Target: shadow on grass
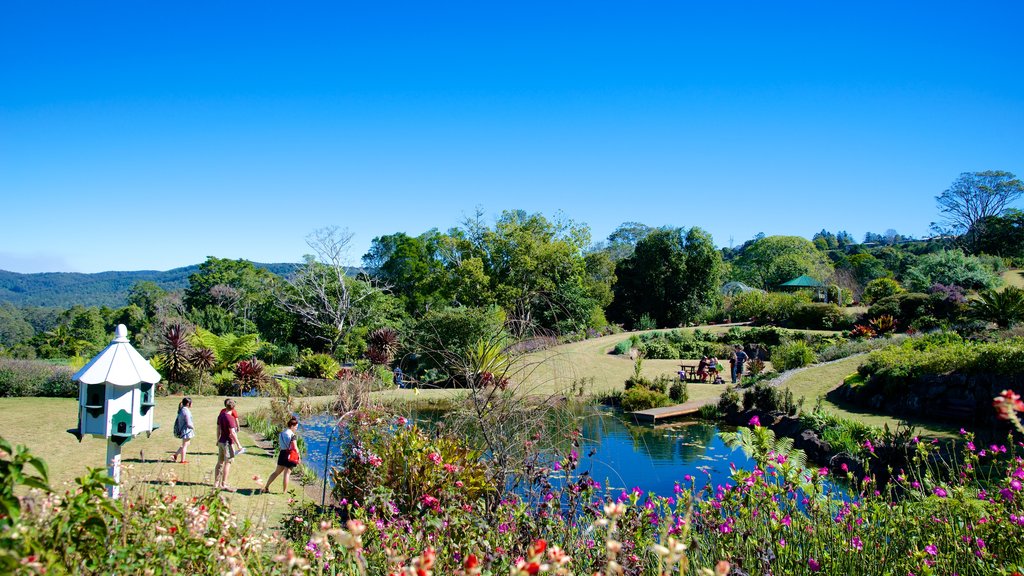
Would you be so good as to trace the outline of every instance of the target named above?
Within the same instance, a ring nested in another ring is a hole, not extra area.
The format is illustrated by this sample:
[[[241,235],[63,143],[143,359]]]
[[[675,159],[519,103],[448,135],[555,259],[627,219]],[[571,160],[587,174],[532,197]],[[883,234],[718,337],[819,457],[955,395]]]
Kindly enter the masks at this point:
[[[898,419],[903,423],[911,427],[923,429],[926,436],[928,432],[935,431],[955,436],[961,425],[939,420],[924,418],[909,418],[903,415],[889,413],[884,411],[874,410],[851,402],[846,396],[841,385],[825,394],[825,399],[837,407],[850,413],[872,417],[884,416]]]
[[[196,487],[205,488],[214,491],[222,491],[212,487],[209,483],[184,481],[175,481],[174,486]],[[227,493],[233,493],[246,496],[252,496],[260,494],[259,489],[255,488],[237,488],[232,491],[223,491]],[[169,486],[170,482],[159,480],[146,480],[141,483],[157,486]]]

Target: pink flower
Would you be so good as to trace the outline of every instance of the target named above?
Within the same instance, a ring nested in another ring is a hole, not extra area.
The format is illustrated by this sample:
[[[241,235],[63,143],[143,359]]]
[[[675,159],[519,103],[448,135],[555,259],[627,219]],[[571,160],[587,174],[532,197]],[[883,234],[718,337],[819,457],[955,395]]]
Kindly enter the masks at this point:
[[[930,545],[925,546],[925,550],[928,554],[933,556],[937,556],[938,552],[938,550],[936,546],[932,544],[928,544]]]
[[[431,452],[427,456],[429,460],[436,464],[440,464],[442,459],[441,458],[440,454],[439,454],[435,452]]]
[[[756,415],[750,419],[749,424],[751,426],[760,426],[761,424],[758,416]]]
[[[820,563],[812,558],[808,558],[808,567],[811,572],[819,572],[821,569]]]
[[[934,489],[934,493],[937,497],[944,498],[948,496],[948,495],[947,491],[943,488],[939,487]]]

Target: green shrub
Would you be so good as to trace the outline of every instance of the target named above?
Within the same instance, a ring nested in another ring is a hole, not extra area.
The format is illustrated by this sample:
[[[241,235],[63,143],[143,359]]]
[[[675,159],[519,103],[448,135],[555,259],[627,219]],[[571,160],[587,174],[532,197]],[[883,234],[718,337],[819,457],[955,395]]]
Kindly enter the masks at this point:
[[[657,327],[654,319],[648,314],[644,313],[636,322],[636,329],[641,331],[653,329]]]
[[[805,366],[812,364],[816,361],[816,356],[813,350],[804,341],[795,341],[776,347],[772,353],[772,361],[774,366],[780,370],[788,370]]]
[[[255,355],[256,358],[268,364],[290,366],[295,364],[299,358],[299,351],[297,345],[290,343],[279,345],[269,342],[262,342]]]
[[[618,343],[614,348],[612,353],[616,355],[627,355],[633,346],[633,339],[627,339]]]
[[[866,303],[871,304],[875,303],[884,298],[891,297],[904,292],[902,286],[895,280],[891,278],[878,278],[869,282],[866,286],[863,293],[863,298]]]
[[[652,385],[652,381],[642,376],[633,375],[625,381],[624,388],[627,390],[637,387],[648,389],[650,389]]]
[[[864,353],[880,349],[891,345],[895,342],[901,341],[906,336],[900,335],[889,338],[876,338],[846,341],[844,340],[825,346],[817,352],[817,361],[822,362],[827,362],[844,358],[857,354]]]
[[[803,303],[795,307],[787,323],[789,327],[804,329],[833,330],[843,330],[852,327],[853,318],[835,304],[813,303]]]
[[[680,403],[685,403],[689,397],[687,382],[677,380],[673,382],[669,388],[669,397],[673,402]]]
[[[754,319],[763,323],[782,324],[787,322],[791,317],[797,306],[810,301],[809,295],[804,293],[765,292],[757,291],[750,291],[726,299],[726,311],[735,319]]]
[[[706,404],[698,407],[698,415],[701,419],[710,420],[717,420],[722,419],[723,415],[718,404]]]
[[[679,351],[673,346],[662,339],[642,343],[639,351],[643,354],[645,358],[652,359],[679,359]]]
[[[331,356],[326,354],[319,353],[317,354],[308,354],[302,357],[294,369],[293,373],[298,376],[310,378],[326,379],[335,378],[341,367],[337,360]]]
[[[381,383],[386,388],[391,388],[395,386],[393,370],[384,365],[373,365],[371,369],[375,379]]]
[[[647,387],[652,390],[663,394],[667,393],[668,390],[673,381],[677,381],[677,379],[667,374],[662,374],[657,376],[654,380],[650,381]]]
[[[726,415],[734,413],[739,410],[741,399],[739,392],[732,386],[728,386],[721,394],[718,402],[716,406],[720,414]]]
[[[640,386],[634,386],[624,392],[621,398],[621,406],[623,410],[629,412],[665,406],[670,403],[669,397],[662,393]]]

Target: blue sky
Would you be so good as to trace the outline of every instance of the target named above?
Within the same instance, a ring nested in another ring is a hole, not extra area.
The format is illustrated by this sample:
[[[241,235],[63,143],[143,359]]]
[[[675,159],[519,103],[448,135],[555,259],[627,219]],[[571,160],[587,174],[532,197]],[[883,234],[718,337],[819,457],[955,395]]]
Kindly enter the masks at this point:
[[[724,2],[308,3],[246,2],[10,2],[0,6],[0,268],[21,272],[165,269],[201,262],[208,255],[272,262],[301,260],[310,231],[331,224],[352,230],[354,263],[377,235],[451,228],[478,206],[493,218],[504,208],[563,215],[589,225],[597,241],[626,221],[707,229],[721,246],[741,243],[757,233],[811,235],[821,229],[925,235],[937,215],[934,199],[963,171],[1002,169],[1024,176],[1024,43],[1020,39],[1021,3]]]

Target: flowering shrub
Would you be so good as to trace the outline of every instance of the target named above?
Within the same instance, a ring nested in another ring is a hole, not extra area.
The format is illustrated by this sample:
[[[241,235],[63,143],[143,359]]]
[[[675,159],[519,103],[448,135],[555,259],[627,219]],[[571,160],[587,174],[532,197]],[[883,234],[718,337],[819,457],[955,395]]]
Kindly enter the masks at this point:
[[[332,494],[337,501],[371,505],[379,504],[397,515],[439,510],[442,505],[458,507],[494,490],[488,480],[486,467],[479,452],[469,448],[464,441],[445,435],[431,436],[402,417],[388,420],[381,416],[359,414],[347,427],[347,438],[340,465],[333,472],[335,482]]]
[[[391,488],[390,500],[368,483],[365,501],[340,501],[344,517],[298,503],[277,531],[237,518],[218,493],[183,500],[150,487],[126,489],[123,501],[110,501],[102,493],[110,480],[99,470],[77,480],[77,488],[59,496],[46,489],[46,464],[0,440],[0,571],[13,574],[64,573],[313,574],[406,576],[507,574],[700,575],[751,574],[957,574],[964,576],[1019,573],[1024,562],[1024,444],[1015,440],[983,446],[963,430],[955,458],[931,442],[911,441],[912,461],[881,488],[873,475],[844,472],[845,491],[837,491],[827,469],[808,468],[788,439],[777,439],[755,419],[733,436],[757,463],[752,470],[734,470],[728,483],[712,486],[685,475],[668,498],[639,490],[612,490],[577,470],[576,442],[561,458],[528,451],[540,491],[494,498],[485,485],[473,493],[454,467],[486,463],[451,439],[433,438],[405,422],[365,418],[355,436],[364,452],[347,472],[372,474],[377,488]],[[1016,393],[1005,390],[994,402],[1000,414],[1015,421],[1024,404]],[[438,475],[464,484],[448,490],[434,483]],[[435,487],[408,498],[407,486]],[[870,442],[865,445],[869,463],[877,447]],[[485,469],[476,467],[471,477],[483,476]],[[374,467],[371,453],[382,460]]]

